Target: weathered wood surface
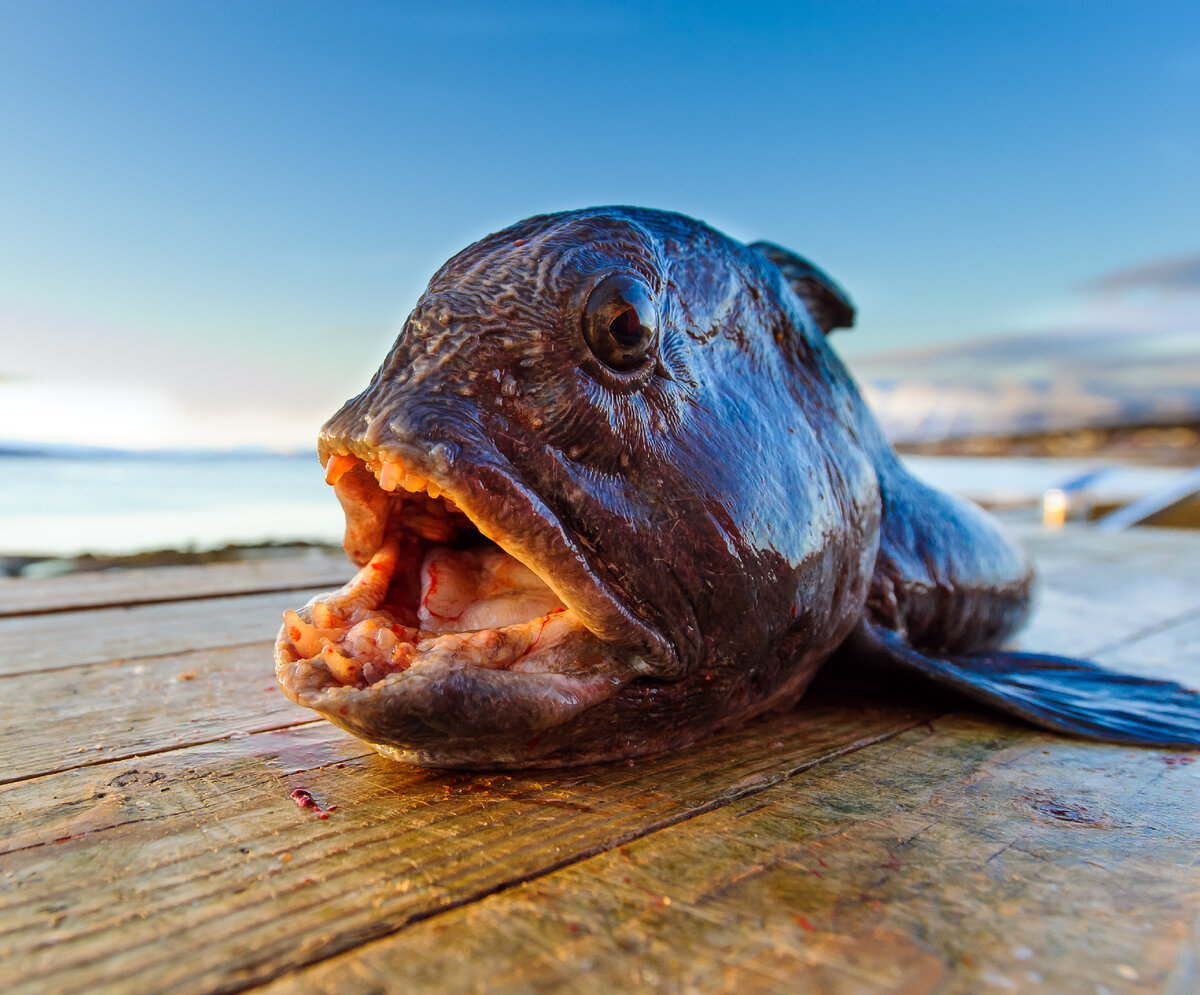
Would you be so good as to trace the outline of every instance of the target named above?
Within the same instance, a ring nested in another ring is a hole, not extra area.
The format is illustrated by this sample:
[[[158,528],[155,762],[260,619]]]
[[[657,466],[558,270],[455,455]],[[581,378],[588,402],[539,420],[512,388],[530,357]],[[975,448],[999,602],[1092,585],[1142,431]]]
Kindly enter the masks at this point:
[[[82,666],[260,642],[275,638],[284,609],[298,606],[325,588],[115,607],[0,619],[0,676],[46,671],[63,671]]]
[[[272,691],[270,644],[282,605],[307,600],[309,573],[289,593],[286,566],[272,586],[225,598],[193,567],[194,584],[147,571],[146,581],[171,597],[141,597],[131,571],[111,597],[86,591],[79,608],[0,620],[0,906],[0,989],[19,992],[294,991],[603,990],[732,991],[1195,991],[1200,984],[1200,765],[1189,756],[1080,743],[1046,735],[927,696],[887,702],[829,687],[800,709],[665,757],[567,772],[508,775],[429,772],[387,762]],[[1109,537],[1075,529],[1026,536],[1047,588],[1024,645],[1082,654],[1200,685],[1200,536],[1145,530]],[[336,809],[324,821],[289,800],[299,785]]]
[[[315,550],[310,555],[239,562],[76,573],[57,577],[29,579],[0,578],[0,617],[145,603],[341,585],[354,572],[345,557]]]
[[[431,919],[308,970],[294,972],[267,989],[271,994],[362,990],[526,991],[547,986],[592,993],[669,988],[694,991],[815,990],[820,992],[1038,990],[1052,991],[1197,990],[1200,980],[1186,955],[1200,894],[1200,775],[1172,757],[1054,740],[956,715],[857,753],[833,759],[756,794],[534,881]]]

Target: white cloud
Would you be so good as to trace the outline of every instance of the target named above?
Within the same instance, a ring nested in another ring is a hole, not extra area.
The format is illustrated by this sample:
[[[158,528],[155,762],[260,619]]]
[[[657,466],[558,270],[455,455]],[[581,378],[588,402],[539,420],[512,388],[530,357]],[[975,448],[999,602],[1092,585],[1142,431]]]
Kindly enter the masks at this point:
[[[897,440],[978,434],[1026,432],[1200,417],[1200,294],[1176,292],[1194,261],[1184,260],[1178,264],[1159,264],[1131,269],[1096,282],[1104,289],[1042,310],[1037,322],[1021,332],[860,358],[850,364],[887,432]],[[1145,289],[1157,280],[1171,282],[1171,292]]]

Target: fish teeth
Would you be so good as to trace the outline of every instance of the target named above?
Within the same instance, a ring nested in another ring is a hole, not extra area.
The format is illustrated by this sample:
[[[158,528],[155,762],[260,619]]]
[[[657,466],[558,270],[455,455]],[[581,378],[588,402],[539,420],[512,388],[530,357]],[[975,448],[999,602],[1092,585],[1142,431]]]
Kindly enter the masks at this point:
[[[337,454],[330,457],[325,466],[325,479],[328,485],[336,485],[343,475],[354,467],[358,461],[356,457],[346,454]]]
[[[321,649],[319,657],[339,683],[346,685],[357,683],[362,676],[362,666],[356,661],[344,655],[331,645],[326,645]]]
[[[301,657],[310,658],[319,654],[323,648],[333,643],[342,633],[341,627],[323,627],[305,622],[295,611],[289,610],[284,612],[284,621],[290,639]]]
[[[381,465],[378,474],[379,486],[386,491],[393,491],[399,486],[405,483],[406,474],[400,463],[384,461]]]
[[[414,493],[425,491],[430,483],[424,476],[409,470],[405,470],[403,477],[402,486],[407,490]]]
[[[387,541],[343,588],[325,599],[324,605],[330,610],[345,616],[360,608],[375,609],[382,603],[396,569],[399,556],[399,545],[394,541]]]
[[[435,500],[445,493],[440,486],[425,476],[406,467],[403,463],[387,460],[381,460],[375,474],[382,490],[393,492],[400,488],[412,493],[424,493]],[[339,478],[353,463],[343,468],[341,464],[335,465],[334,461],[343,457],[332,457],[327,468],[327,481],[334,472]]]

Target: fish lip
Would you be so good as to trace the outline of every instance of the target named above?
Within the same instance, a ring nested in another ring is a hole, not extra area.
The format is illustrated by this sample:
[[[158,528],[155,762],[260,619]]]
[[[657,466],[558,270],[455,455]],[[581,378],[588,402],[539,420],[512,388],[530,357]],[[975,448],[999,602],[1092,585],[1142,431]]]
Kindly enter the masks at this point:
[[[629,654],[626,662],[631,675],[671,679],[679,673],[679,658],[672,643],[656,628],[627,609],[593,565],[587,551],[571,535],[554,512],[520,476],[515,467],[498,452],[474,453],[476,447],[443,442],[417,443],[392,439],[376,444],[363,439],[323,432],[318,441],[318,457],[323,466],[335,455],[351,455],[366,463],[380,461],[397,462],[434,482],[483,535],[541,577],[592,634],[605,643],[622,648]],[[505,510],[512,514],[514,502],[531,541],[522,543],[506,533],[493,510],[497,503],[509,505]]]

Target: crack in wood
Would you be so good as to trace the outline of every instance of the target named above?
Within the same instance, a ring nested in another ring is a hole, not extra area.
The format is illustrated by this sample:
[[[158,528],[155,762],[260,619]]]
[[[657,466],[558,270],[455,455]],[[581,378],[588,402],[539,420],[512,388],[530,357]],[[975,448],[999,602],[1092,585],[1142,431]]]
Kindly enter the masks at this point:
[[[233,739],[281,731],[290,729],[320,725],[324,720],[301,720],[241,733],[227,733],[223,735],[177,743],[170,746],[104,757],[91,762],[84,762],[6,779],[0,779],[0,786],[7,786],[73,771],[103,766],[114,763],[126,763],[132,760],[185,750]]]
[[[231,597],[230,591],[225,590],[195,594],[141,598],[134,600],[110,601],[99,601],[82,606],[74,605],[47,606],[25,609],[0,607],[0,618],[35,617],[66,614],[95,610],[132,609],[148,606],[205,601]],[[263,595],[310,591],[314,585],[310,583],[302,583],[249,588],[237,591],[237,595]]]
[[[145,663],[158,659],[176,659],[190,655],[211,652],[214,647],[200,647],[202,648],[142,654],[128,654],[117,658],[66,664],[56,667],[43,666],[24,671],[0,672],[0,680],[28,677],[35,674],[51,674],[69,671],[117,666],[132,662]],[[218,648],[226,650],[260,647],[267,649],[274,645],[274,640],[257,639],[244,642],[232,642],[223,644]]]

